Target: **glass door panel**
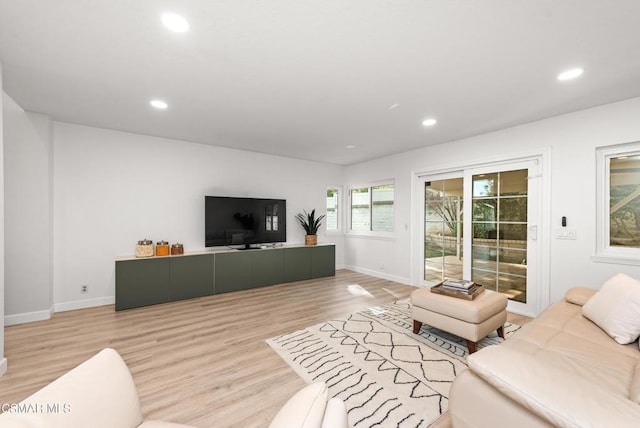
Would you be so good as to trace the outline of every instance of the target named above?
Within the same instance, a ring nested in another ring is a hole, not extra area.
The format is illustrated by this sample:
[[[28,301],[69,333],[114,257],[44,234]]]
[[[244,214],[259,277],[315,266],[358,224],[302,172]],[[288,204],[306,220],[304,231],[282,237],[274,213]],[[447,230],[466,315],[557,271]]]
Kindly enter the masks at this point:
[[[447,277],[462,278],[463,268],[463,178],[452,178],[450,179],[424,182],[424,189],[425,206],[424,215],[424,280],[438,282]]]
[[[528,169],[518,170],[472,175],[472,202],[473,209],[472,228],[473,232],[471,270],[471,279],[489,289],[502,292],[512,300],[527,303],[527,255]]]

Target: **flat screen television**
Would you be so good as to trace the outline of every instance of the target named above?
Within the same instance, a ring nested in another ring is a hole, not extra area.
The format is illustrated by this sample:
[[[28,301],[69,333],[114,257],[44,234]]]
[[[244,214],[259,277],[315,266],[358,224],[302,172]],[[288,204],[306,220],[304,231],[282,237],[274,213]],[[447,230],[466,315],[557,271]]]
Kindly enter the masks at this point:
[[[248,249],[260,244],[282,242],[286,242],[286,200],[233,197],[205,196],[205,247],[224,246],[240,246],[244,249]]]

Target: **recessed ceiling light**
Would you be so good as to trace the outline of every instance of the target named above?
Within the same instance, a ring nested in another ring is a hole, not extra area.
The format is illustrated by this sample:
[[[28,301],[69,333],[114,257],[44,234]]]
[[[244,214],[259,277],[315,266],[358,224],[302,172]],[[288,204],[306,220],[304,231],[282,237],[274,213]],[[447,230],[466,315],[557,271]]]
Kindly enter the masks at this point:
[[[429,119],[425,119],[422,123],[423,126],[428,127],[434,126],[437,122],[437,120],[433,118],[427,118]]]
[[[168,105],[167,103],[163,101],[158,99],[155,99],[150,101],[150,105],[157,109],[165,109],[169,106]]]
[[[389,107],[389,110],[392,110],[397,108],[398,106],[399,108],[399,104],[397,103],[393,104]]]
[[[564,71],[557,76],[557,80],[564,81],[574,79],[580,76],[584,73],[584,69],[580,68],[575,68]]]
[[[348,145],[344,147],[347,149],[354,149],[357,147],[354,145]]]
[[[189,25],[187,21],[181,16],[173,13],[166,13],[161,16],[162,23],[170,30],[176,32],[181,33],[185,32],[189,30]]]

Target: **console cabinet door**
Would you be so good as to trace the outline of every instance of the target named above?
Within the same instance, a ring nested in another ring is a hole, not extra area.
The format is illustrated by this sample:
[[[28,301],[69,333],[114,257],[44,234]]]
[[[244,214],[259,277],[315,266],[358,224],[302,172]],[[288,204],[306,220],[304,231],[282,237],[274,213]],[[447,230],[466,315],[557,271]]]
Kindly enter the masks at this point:
[[[330,276],[335,276],[335,245],[327,245],[325,246],[318,246],[311,249],[312,274],[312,278],[316,278]]]
[[[215,256],[215,294],[252,288],[252,257],[251,250],[217,254]]]
[[[169,292],[171,301],[179,300],[210,295],[214,293],[214,255],[209,255],[178,256],[170,258],[170,285]]]
[[[284,282],[290,282],[311,279],[312,264],[311,251],[304,247],[298,248],[288,248],[284,250]]]
[[[252,261],[252,287],[258,287],[282,283],[284,276],[284,251],[281,249],[270,249],[266,250],[261,250],[251,251]]]
[[[116,261],[116,310],[126,309],[168,302],[169,298],[170,258],[161,258],[157,259],[139,260]]]

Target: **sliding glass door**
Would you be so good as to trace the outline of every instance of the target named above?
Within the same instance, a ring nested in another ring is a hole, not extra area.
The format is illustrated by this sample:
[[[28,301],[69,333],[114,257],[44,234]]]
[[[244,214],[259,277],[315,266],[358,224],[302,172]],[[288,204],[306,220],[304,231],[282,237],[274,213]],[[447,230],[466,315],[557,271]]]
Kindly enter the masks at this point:
[[[536,309],[535,295],[538,285],[537,252],[537,227],[540,196],[536,180],[538,163],[536,159],[467,169],[446,174],[421,177],[420,186],[423,199],[421,205],[423,246],[421,246],[423,270],[420,281],[425,285],[432,285],[446,278],[460,278],[473,280],[489,289],[503,293],[510,299],[510,309],[522,313],[533,313]]]

